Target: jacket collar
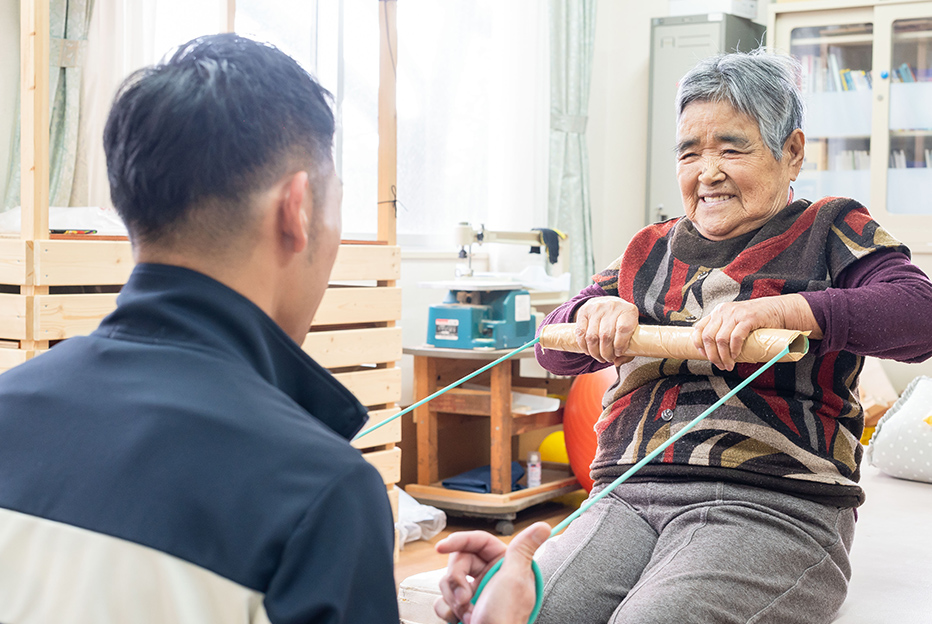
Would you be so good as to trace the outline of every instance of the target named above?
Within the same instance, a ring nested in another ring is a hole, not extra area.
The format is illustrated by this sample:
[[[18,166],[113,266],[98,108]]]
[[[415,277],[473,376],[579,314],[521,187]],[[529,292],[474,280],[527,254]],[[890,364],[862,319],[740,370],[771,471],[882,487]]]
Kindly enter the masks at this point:
[[[274,321],[252,302],[230,288],[203,274],[181,267],[156,264],[138,264],[118,297],[116,310],[103,321],[94,334],[145,342],[187,345],[221,351],[225,357],[241,360],[269,383],[285,393],[312,416],[346,439],[358,432],[367,419],[367,411],[350,392],[300,348]]]

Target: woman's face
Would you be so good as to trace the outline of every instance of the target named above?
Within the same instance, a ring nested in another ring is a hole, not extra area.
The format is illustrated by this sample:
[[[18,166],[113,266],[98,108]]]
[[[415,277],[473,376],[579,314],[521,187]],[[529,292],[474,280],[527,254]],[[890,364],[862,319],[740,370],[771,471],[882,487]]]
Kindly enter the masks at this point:
[[[760,227],[787,205],[790,182],[796,179],[803,162],[805,140],[802,131],[797,129],[784,144],[782,160],[777,161],[764,143],[756,121],[737,111],[729,103],[697,101],[687,105],[679,119],[677,127],[677,176],[686,215],[702,235],[711,240],[723,240],[744,234]]]

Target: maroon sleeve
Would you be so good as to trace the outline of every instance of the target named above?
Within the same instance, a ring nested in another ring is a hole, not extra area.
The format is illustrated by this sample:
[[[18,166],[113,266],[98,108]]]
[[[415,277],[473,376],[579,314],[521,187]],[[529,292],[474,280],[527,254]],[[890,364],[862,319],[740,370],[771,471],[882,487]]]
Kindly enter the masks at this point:
[[[585,354],[571,353],[549,349],[545,350],[538,344],[535,348],[537,361],[543,368],[556,375],[579,375],[596,371],[611,366],[611,363],[602,363]],[[574,322],[574,314],[587,300],[608,295],[597,283],[583,289],[580,293],[551,312],[540,325],[541,329],[545,325]]]
[[[932,352],[932,282],[919,268],[912,264],[906,254],[898,250],[888,249],[877,251],[856,261],[839,274],[835,287],[822,291],[799,293],[807,300],[824,335],[822,340],[814,343],[816,354],[845,350],[861,355],[872,356],[906,362],[918,362],[929,358]]]

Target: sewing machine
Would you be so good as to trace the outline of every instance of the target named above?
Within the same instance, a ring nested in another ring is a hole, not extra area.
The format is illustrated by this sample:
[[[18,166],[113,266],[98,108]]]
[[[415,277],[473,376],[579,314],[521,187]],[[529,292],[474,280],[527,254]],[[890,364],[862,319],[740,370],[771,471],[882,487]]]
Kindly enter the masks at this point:
[[[456,241],[460,248],[460,258],[468,260],[466,268],[457,272],[457,280],[421,283],[421,286],[444,289],[449,291],[442,303],[431,306],[429,311],[427,343],[436,347],[467,349],[511,349],[522,345],[534,338],[537,322],[532,309],[530,293],[521,283],[513,280],[476,278],[472,269],[472,244],[499,243],[526,245],[531,248],[531,253],[541,253],[541,248],[546,248],[550,264],[557,263],[559,255],[559,241],[566,236],[554,230],[535,230],[524,232],[487,231],[483,225],[476,231],[467,223],[459,223],[456,230]]]

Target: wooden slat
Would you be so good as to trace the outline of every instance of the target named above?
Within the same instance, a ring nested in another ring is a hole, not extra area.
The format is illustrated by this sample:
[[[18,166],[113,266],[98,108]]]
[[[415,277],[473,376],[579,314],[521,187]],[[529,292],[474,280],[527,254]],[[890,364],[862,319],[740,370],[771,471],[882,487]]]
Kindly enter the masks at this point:
[[[396,443],[401,441],[401,419],[399,418],[379,428],[363,437],[352,441],[352,445],[356,448],[363,449],[387,444]],[[394,408],[370,411],[370,419],[364,427],[369,428],[389,418],[399,411]]]
[[[391,321],[401,318],[401,289],[396,287],[379,288],[373,287],[354,287],[352,288],[328,288],[313,320],[312,325],[316,326]]]
[[[35,355],[35,351],[30,350],[10,349],[0,349],[0,373],[4,372],[26,361]]]
[[[547,427],[561,425],[563,421],[563,408],[553,412],[543,412],[534,414],[516,415],[512,432],[515,436]]]
[[[384,0],[377,3],[379,13],[380,41],[378,112],[378,174],[377,178],[378,218],[378,238],[394,245],[397,239],[396,234],[397,142],[396,75],[397,77],[398,47],[396,24],[397,0]]]
[[[390,449],[365,453],[362,456],[379,471],[385,484],[393,484],[398,482],[401,477],[401,451],[398,447]]]
[[[429,485],[410,484],[405,487],[407,492],[420,501],[429,504],[440,501],[475,505],[474,511],[487,513],[489,511],[503,511],[502,508],[514,503],[569,487],[575,489],[579,487],[575,477],[567,469],[559,469],[549,470],[545,468],[543,472],[543,481],[541,486],[534,487],[501,494],[489,493],[477,493],[443,488],[440,482]],[[461,505],[453,508],[463,508]]]
[[[38,295],[34,297],[35,318],[31,319],[35,340],[58,340],[88,334],[94,330],[102,319],[116,308],[116,294],[100,294]]]
[[[511,392],[512,370],[510,366],[498,366],[492,369],[490,421],[490,455],[491,477],[491,492],[497,494],[503,494],[511,491],[511,459],[513,428]]]
[[[22,217],[21,238],[25,240],[47,239],[49,235],[48,217],[49,183],[49,0],[22,0],[20,4],[21,30],[21,154],[21,195]]]
[[[46,240],[34,242],[34,278],[37,285],[110,285],[125,284],[134,266],[131,247],[129,241],[88,241],[66,240]]]
[[[400,276],[401,256],[400,247],[384,245],[341,245],[330,277],[330,281],[371,280],[397,280]]]
[[[426,485],[436,481],[439,477],[438,458],[438,419],[436,413],[431,411],[429,402],[414,409],[414,420],[416,425],[417,447],[417,465],[418,483]],[[425,356],[414,356],[414,385],[415,399],[419,401],[433,394],[437,390],[438,368],[438,362],[444,361],[436,358]]]
[[[458,388],[449,391],[433,400],[428,404],[431,411],[489,417],[491,410],[491,400],[490,391],[484,390],[462,389]]]
[[[334,377],[350,390],[362,404],[368,406],[389,404],[397,402],[401,396],[401,370],[397,368],[388,368],[335,374]]]
[[[388,485],[387,489],[387,493],[392,511],[393,520],[398,521],[399,489],[393,485]]]
[[[391,362],[401,359],[402,353],[402,332],[400,326],[380,328],[350,329],[346,330],[313,332],[305,337],[302,348],[324,367],[334,368]]]
[[[0,284],[20,285],[25,283],[27,272],[27,264],[26,241],[19,239],[0,239]]]
[[[0,295],[0,338],[18,340],[23,340],[27,338],[27,299],[24,295],[4,293]]]

